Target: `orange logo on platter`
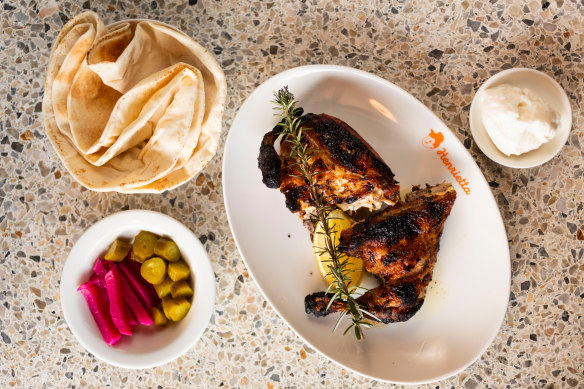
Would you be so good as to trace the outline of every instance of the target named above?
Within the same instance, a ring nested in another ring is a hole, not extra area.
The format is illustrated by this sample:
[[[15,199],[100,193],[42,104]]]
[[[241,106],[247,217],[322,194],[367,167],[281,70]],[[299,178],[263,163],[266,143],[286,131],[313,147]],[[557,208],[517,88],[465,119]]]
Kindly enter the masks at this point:
[[[431,129],[429,134],[424,138],[422,142],[425,147],[431,149],[435,149],[444,141],[444,137],[442,133],[440,132],[435,132]]]
[[[449,170],[451,174],[460,186],[466,195],[470,195],[471,191],[468,186],[469,184],[466,178],[463,178],[452,162],[447,158],[448,154],[449,154],[445,146],[440,149],[436,150],[436,153],[440,158],[445,167]],[[423,145],[427,148],[432,149],[437,149],[444,140],[444,135],[440,132],[435,132],[432,128],[429,133],[422,141]]]

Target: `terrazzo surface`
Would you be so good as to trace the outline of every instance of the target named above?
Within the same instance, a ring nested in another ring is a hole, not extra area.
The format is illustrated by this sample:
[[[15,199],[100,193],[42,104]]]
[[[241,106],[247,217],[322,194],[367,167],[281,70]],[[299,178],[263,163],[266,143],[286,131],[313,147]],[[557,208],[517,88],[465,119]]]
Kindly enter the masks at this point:
[[[275,388],[332,387],[363,388],[392,386],[356,375],[332,363],[304,344],[270,307],[250,277],[232,239],[222,200],[221,167],[225,138],[239,106],[259,83],[284,70],[304,64],[336,64],[354,67],[379,75],[408,91],[436,113],[457,135],[482,169],[499,206],[507,230],[512,264],[512,283],[507,316],[495,340],[478,361],[457,376],[423,387],[450,388],[584,388],[584,346],[583,342],[584,254],[584,116],[582,112],[584,80],[584,1],[392,1],[185,1],[50,1],[1,0],[1,24],[0,213],[0,387],[256,387]],[[174,25],[214,52],[227,77],[228,98],[219,153],[200,175],[178,188],[160,195],[127,195],[86,191],[67,173],[45,136],[41,111],[45,70],[52,42],[66,21],[86,9],[95,10],[107,24],[127,18],[152,18]],[[136,371],[112,367],[91,355],[75,340],[63,317],[59,296],[59,279],[67,254],[78,237],[95,222],[122,209],[151,209],[175,217],[195,232],[208,251],[217,280],[217,300],[212,320],[201,341],[181,358],[161,367]],[[561,153],[543,166],[521,170],[503,167],[485,158],[471,138],[468,122],[469,106],[476,90],[492,74],[511,67],[536,68],[555,78],[568,93],[573,111],[573,129]]]

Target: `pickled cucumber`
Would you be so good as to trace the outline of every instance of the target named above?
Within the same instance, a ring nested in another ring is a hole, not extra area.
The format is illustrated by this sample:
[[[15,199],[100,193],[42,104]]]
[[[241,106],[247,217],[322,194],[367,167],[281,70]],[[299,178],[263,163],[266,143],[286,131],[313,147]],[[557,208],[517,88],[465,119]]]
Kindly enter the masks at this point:
[[[146,231],[142,231],[135,237],[132,249],[134,256],[141,262],[153,256],[154,254],[154,247],[158,239],[158,236],[151,232]]]
[[[181,297],[174,299],[166,298],[162,300],[162,305],[164,313],[169,320],[175,321],[179,321],[184,318],[190,309],[191,303],[183,297]]]
[[[148,282],[152,284],[157,284],[163,281],[166,275],[166,263],[163,259],[156,257],[144,261],[141,266],[140,271],[142,277]]]
[[[130,243],[121,239],[116,239],[110,246],[104,257],[105,260],[119,262],[123,260],[127,255],[131,247]]]
[[[135,254],[134,251],[131,251],[130,254],[130,259],[137,262],[142,263],[143,263],[145,259],[138,258]]]
[[[176,282],[189,278],[190,272],[188,265],[184,261],[180,260],[176,262],[172,262],[168,264],[168,275],[170,279]]]
[[[192,296],[193,295],[193,291],[188,281],[183,280],[172,284],[171,289],[171,294],[173,298],[183,297],[187,298]]]
[[[173,281],[168,277],[166,277],[163,281],[159,283],[154,285],[154,287],[159,298],[163,298],[167,296],[171,293],[171,288],[173,284]]]
[[[180,257],[180,251],[176,243],[171,240],[163,238],[159,238],[154,247],[154,254],[163,258],[171,262],[179,261]]]
[[[163,312],[158,308],[153,306],[152,311],[152,318],[154,325],[159,326],[165,326],[167,323],[167,318]]]

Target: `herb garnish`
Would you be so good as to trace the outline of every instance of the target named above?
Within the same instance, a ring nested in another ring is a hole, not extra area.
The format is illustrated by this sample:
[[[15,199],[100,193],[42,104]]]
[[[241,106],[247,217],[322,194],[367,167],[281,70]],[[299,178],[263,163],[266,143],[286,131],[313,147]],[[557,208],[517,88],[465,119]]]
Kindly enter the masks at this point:
[[[336,207],[332,204],[328,204],[323,194],[318,191],[317,186],[318,175],[323,172],[316,172],[310,161],[313,153],[307,142],[302,142],[304,129],[301,124],[302,109],[296,106],[296,102],[293,95],[286,86],[274,93],[275,99],[273,103],[277,106],[273,108],[279,110],[280,124],[283,130],[283,137],[282,141],[290,144],[290,152],[287,157],[295,161],[294,164],[309,187],[311,201],[314,208],[309,215],[309,219],[313,224],[321,223],[325,236],[325,247],[316,248],[330,255],[329,273],[335,281],[328,288],[327,295],[331,295],[327,310],[336,302],[346,306],[346,310],[342,312],[333,330],[336,330],[345,316],[350,315],[351,324],[345,329],[343,336],[353,328],[356,337],[359,341],[364,337],[363,329],[372,327],[371,320],[380,321],[375,316],[361,307],[352,294],[354,290],[348,287],[351,280],[350,270],[347,269],[348,259],[347,255],[338,251],[333,241],[335,231],[330,222],[335,219],[329,215]]]

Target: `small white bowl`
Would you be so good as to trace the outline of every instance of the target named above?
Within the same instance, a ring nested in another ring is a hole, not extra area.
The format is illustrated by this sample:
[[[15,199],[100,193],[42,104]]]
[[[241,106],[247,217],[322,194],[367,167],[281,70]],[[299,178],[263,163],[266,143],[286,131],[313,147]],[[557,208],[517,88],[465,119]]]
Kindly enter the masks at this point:
[[[498,73],[490,78],[479,88],[474,97],[471,106],[469,119],[471,132],[475,142],[484,154],[494,161],[502,165],[517,168],[528,168],[543,164],[552,158],[561,150],[569,135],[572,124],[572,114],[569,100],[564,90],[554,79],[542,72],[533,69],[521,68],[513,68]],[[486,89],[502,84],[509,84],[517,87],[530,89],[545,101],[560,114],[560,123],[556,131],[556,135],[548,142],[536,149],[518,156],[513,155],[507,156],[500,151],[491,140],[483,125],[481,118],[481,107],[479,103],[482,94]]]
[[[92,226],[81,236],[72,249],[62,271],[60,290],[61,300],[64,316],[73,334],[86,349],[98,358],[113,365],[126,368],[149,368],[169,362],[183,354],[197,342],[207,326],[212,315],[215,298],[215,280],[213,271],[205,249],[194,234],[185,226],[171,217],[153,211],[131,210],[114,214],[103,219]],[[132,238],[141,230],[147,230],[163,236],[172,238],[179,247],[183,258],[190,267],[194,283],[194,295],[191,309],[183,320],[165,328],[137,326],[133,328],[133,336],[124,336],[115,346],[108,346],[103,339],[84,298],[77,288],[89,279],[96,258],[105,252],[113,240],[119,237]]]

